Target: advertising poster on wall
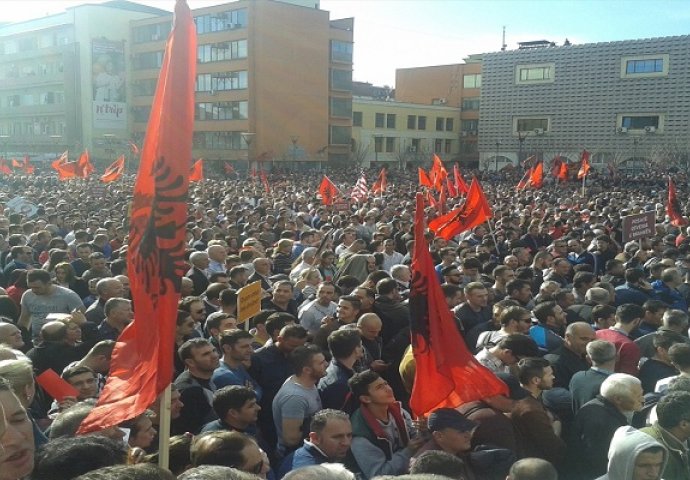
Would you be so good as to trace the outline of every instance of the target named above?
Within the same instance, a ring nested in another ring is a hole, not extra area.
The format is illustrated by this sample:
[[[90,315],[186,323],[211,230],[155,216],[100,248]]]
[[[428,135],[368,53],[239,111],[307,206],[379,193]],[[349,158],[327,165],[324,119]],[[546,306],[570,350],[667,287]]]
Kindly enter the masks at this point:
[[[127,117],[125,81],[125,61],[124,42],[108,40],[104,38],[92,40],[92,70],[93,104],[93,127],[100,129],[127,129]]]

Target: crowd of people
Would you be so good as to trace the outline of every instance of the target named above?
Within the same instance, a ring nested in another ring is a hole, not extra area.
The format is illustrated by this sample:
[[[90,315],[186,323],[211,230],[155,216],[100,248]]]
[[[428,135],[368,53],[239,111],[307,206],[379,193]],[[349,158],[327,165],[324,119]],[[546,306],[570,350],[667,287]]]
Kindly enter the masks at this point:
[[[690,480],[690,341],[688,337],[688,307],[690,300],[690,228],[672,226],[665,209],[665,180],[659,173],[614,176],[592,172],[586,185],[548,182],[540,190],[515,191],[520,172],[477,173],[493,210],[493,219],[447,241],[428,231],[425,236],[442,290],[464,345],[481,365],[505,383],[509,393],[432,411],[427,417],[413,418],[409,406],[416,373],[410,331],[409,298],[413,271],[414,224],[437,216],[436,206],[426,208],[427,219],[414,218],[417,173],[389,171],[387,192],[354,201],[349,194],[360,175],[345,170],[329,172],[341,199],[325,206],[317,195],[319,174],[271,173],[264,182],[252,178],[208,179],[190,186],[187,226],[189,270],[182,280],[176,324],[172,390],[168,469],[158,468],[161,398],[142,414],[119,425],[87,435],[77,433],[106,383],[115,342],[134,317],[127,267],[128,217],[132,178],[104,186],[94,180],[59,181],[51,176],[9,176],[0,182],[0,205],[19,195],[38,207],[31,217],[5,209],[0,218],[0,480],[203,479],[335,480],[400,478],[550,480]],[[622,221],[625,215],[654,212],[656,229],[649,237],[624,243]],[[256,281],[262,285],[261,312],[238,325],[238,290]],[[50,388],[50,375],[62,378],[62,394]],[[460,197],[445,199],[446,212],[463,201]],[[683,192],[688,180],[677,172],[676,185]]]

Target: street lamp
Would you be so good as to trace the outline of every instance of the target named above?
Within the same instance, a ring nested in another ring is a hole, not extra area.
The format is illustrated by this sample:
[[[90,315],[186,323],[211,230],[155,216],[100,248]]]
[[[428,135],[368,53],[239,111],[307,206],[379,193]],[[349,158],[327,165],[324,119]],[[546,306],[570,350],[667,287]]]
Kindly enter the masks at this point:
[[[495,165],[495,171],[498,172],[498,163],[499,151],[501,143],[500,141],[496,141],[495,145],[496,145]]]
[[[299,135],[293,135],[291,136],[292,148],[292,152],[293,162],[292,169],[294,169],[296,165],[297,148],[297,144],[299,139]]]
[[[251,146],[256,134],[252,132],[241,132],[241,136],[247,146],[247,163],[248,167],[247,174],[249,175],[251,168]]]

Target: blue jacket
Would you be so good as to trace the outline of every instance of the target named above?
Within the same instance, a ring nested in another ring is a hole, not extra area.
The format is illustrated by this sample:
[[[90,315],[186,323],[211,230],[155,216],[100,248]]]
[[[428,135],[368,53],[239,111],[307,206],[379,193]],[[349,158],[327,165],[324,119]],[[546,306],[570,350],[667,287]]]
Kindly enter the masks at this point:
[[[653,291],[645,291],[634,285],[632,285],[627,282],[615,288],[615,305],[618,306],[625,304],[634,304],[641,306],[648,300],[652,299]]]
[[[334,357],[328,366],[324,377],[319,380],[318,387],[319,393],[321,397],[323,408],[330,408],[338,410],[344,410],[344,406],[348,403],[348,398],[350,395],[350,390],[348,384],[348,380],[353,376],[354,372],[338,362]]]
[[[681,310],[687,313],[688,307],[687,302],[680,292],[676,290],[673,290],[666,285],[660,280],[658,280],[652,283],[652,287],[654,288],[656,295],[655,294],[656,299],[662,301],[671,307],[669,308]]]
[[[315,445],[305,440],[302,446],[284,458],[277,472],[277,478],[281,478],[291,471],[303,467],[322,464],[329,461],[328,457],[321,452]]]

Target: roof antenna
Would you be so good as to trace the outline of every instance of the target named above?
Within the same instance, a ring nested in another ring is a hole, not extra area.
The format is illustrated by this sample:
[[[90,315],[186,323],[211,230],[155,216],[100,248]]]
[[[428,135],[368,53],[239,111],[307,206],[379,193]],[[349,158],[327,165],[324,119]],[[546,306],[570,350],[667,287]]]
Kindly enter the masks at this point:
[[[505,51],[507,47],[506,42],[506,36],[505,38],[506,32],[506,27],[505,24],[502,28],[502,44],[501,51]]]

